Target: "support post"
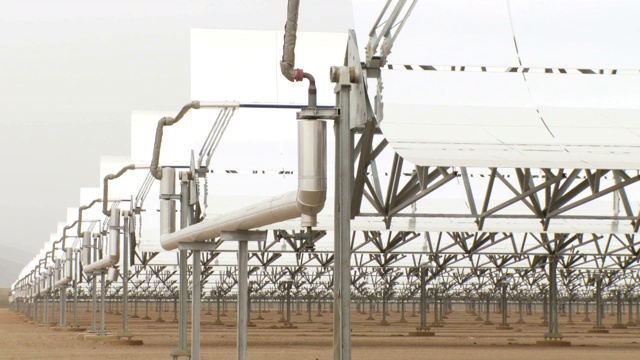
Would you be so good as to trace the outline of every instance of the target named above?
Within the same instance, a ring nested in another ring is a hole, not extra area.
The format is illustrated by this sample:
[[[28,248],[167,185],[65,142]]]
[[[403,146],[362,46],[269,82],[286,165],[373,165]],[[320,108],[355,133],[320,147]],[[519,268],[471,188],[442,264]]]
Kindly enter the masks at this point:
[[[90,331],[93,332],[98,332],[97,329],[97,321],[96,317],[97,307],[97,277],[95,273],[92,276],[92,301],[91,322],[91,326]]]
[[[191,358],[199,360],[200,358],[200,330],[201,296],[201,274],[200,251],[196,250],[192,252],[193,264],[193,281],[192,304],[192,323]]]
[[[192,351],[187,346],[187,328],[188,322],[187,318],[188,306],[188,254],[186,249],[179,249],[179,288],[178,301],[179,313],[178,324],[179,330],[178,347],[171,352],[172,359],[176,359],[180,357],[192,357]],[[192,211],[190,204],[190,200],[189,177],[194,175],[187,172],[179,172],[181,186],[180,201],[181,208],[180,211],[180,228],[184,229],[191,223]],[[166,186],[165,192],[168,194],[175,192],[170,180]],[[194,287],[195,285],[195,273],[194,275]],[[192,341],[192,348],[195,346]],[[199,325],[199,315],[198,317],[198,327]],[[195,260],[195,254],[191,254],[193,255]],[[192,327],[194,322],[192,320]]]
[[[74,304],[73,317],[73,327],[78,327],[78,318],[77,314],[78,302],[78,282],[81,278],[81,273],[79,270],[79,258],[81,258],[78,255],[74,256],[74,270],[77,269],[76,274],[77,272],[77,277],[73,279]]]
[[[100,273],[101,281],[101,309],[100,307],[101,314],[100,335],[106,335],[105,326],[105,316],[106,298],[105,300],[106,292],[106,284],[105,271],[101,271]]]
[[[247,342],[248,315],[248,241],[265,241],[267,236],[266,231],[221,231],[221,241],[238,241],[238,286],[237,309],[237,360],[246,360]]]
[[[353,180],[352,139],[350,128],[350,94],[351,88],[348,68],[343,67],[337,69],[336,100],[337,106],[340,110],[340,117],[334,122],[335,136],[335,166],[334,241],[334,297],[333,301],[334,307],[333,338],[334,360],[351,360],[350,297],[351,268],[350,264],[351,252],[350,244],[351,234],[350,228],[351,206],[351,184]]]
[[[129,264],[129,250],[130,234],[129,219],[130,215],[129,212],[125,212],[123,222],[123,271],[122,275],[123,281],[123,309],[122,332],[115,337],[118,339],[125,337],[130,340],[133,335],[128,332],[128,296]]]
[[[485,307],[486,314],[486,318],[484,324],[485,325],[493,325],[493,322],[491,322],[490,317],[491,300],[491,296],[488,294],[487,293],[486,300],[486,309]]]
[[[66,311],[67,307],[66,300],[66,290],[67,286],[61,286],[59,287],[60,295],[60,322],[59,326],[61,327],[65,327],[67,326],[66,321]]]
[[[583,320],[583,322],[589,322],[591,321],[589,317],[589,300],[587,299],[585,299],[584,308],[585,317]]]
[[[548,291],[549,295],[549,323],[548,332],[544,334],[544,341],[538,341],[537,344],[545,346],[569,346],[572,344],[568,341],[562,341],[563,335],[559,332],[558,315],[557,267],[559,259],[557,255],[550,255],[548,258],[548,275],[549,287]]]
[[[508,330],[512,329],[508,322],[508,317],[507,290],[508,286],[507,283],[502,283],[500,284],[501,290],[501,303],[502,319],[501,323],[497,328],[497,329],[504,330]]]
[[[178,328],[178,348],[173,350],[171,353],[172,358],[175,359],[182,356],[187,357],[191,357],[191,351],[187,347],[187,328],[188,286],[188,257],[187,250],[179,250],[179,296],[178,305],[179,309]]]
[[[248,245],[246,241],[239,241],[238,246],[238,288],[237,339],[237,360],[246,360],[247,341],[248,313],[246,305],[247,304],[248,286]]]
[[[596,301],[596,322],[592,329],[589,330],[589,332],[596,333],[607,333],[609,332],[605,327],[602,322],[603,314],[602,291],[602,278],[601,274],[596,274],[595,277],[596,295],[595,293]]]

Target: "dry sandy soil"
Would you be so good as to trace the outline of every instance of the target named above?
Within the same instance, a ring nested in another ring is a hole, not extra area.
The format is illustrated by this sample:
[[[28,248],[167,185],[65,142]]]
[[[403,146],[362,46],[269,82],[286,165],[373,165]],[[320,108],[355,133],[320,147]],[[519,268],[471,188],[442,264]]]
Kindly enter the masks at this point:
[[[514,325],[518,315],[511,313],[512,330],[497,330],[495,326],[486,326],[464,311],[455,311],[449,315],[443,328],[432,328],[437,334],[433,337],[412,337],[407,335],[418,325],[419,318],[410,316],[410,310],[406,313],[407,324],[399,323],[400,315],[394,309],[387,318],[391,326],[380,326],[381,313],[374,313],[375,321],[367,321],[368,314],[352,313],[352,359],[497,359],[640,359],[640,326],[626,329],[610,329],[610,334],[591,334],[586,331],[594,324],[582,322],[583,314],[574,315],[575,324],[567,324],[567,317],[561,317],[561,331],[572,347],[556,348],[536,346],[536,341],[541,340],[547,327],[541,325],[540,313],[525,316],[526,325]],[[56,326],[33,323],[20,314],[0,308],[0,359],[170,359],[169,353],[177,345],[177,324],[172,322],[174,315],[172,310],[163,313],[164,323],[156,322],[158,312],[150,313],[152,320],[130,319],[130,331],[139,339],[145,341],[143,346],[124,346],[96,340],[86,340],[84,334],[55,330]],[[307,314],[292,314],[292,320],[297,329],[272,329],[280,317],[275,310],[263,314],[264,320],[252,320],[257,326],[249,329],[249,359],[332,359],[332,314],[324,312],[320,318],[313,312],[313,323],[306,323]],[[216,316],[207,314],[203,309],[202,343],[202,359],[235,359],[236,327],[234,310],[223,317],[224,326],[211,325]],[[121,329],[122,315],[107,314],[107,329],[113,335]],[[91,314],[83,304],[78,311],[80,326],[88,326]],[[604,322],[608,329],[614,323],[615,317],[608,314]],[[144,316],[144,306],[139,306],[138,315]],[[494,322],[498,323],[499,314],[492,314]],[[255,310],[251,317],[258,316]],[[429,313],[429,322],[433,316]]]

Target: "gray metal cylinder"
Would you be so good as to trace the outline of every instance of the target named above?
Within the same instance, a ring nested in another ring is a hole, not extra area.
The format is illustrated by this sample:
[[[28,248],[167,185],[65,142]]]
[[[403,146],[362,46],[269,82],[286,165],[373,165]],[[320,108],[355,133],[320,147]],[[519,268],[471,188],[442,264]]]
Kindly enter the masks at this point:
[[[162,169],[162,178],[160,184],[160,225],[161,235],[167,234],[175,232],[176,214],[176,206],[174,201],[166,198],[175,194],[175,169],[166,167]]]
[[[298,125],[298,184],[297,207],[302,212],[301,222],[301,226],[305,227],[317,225],[316,215],[323,209],[326,197],[327,185],[327,163],[326,122],[319,120],[299,120]]]
[[[110,217],[109,222],[109,256],[115,257],[119,257],[120,247],[120,209],[116,208],[112,208]]]
[[[114,267],[110,267],[108,271],[107,278],[109,281],[113,282],[117,281],[119,273],[118,269]]]
[[[82,266],[86,266],[91,263],[91,233],[89,232],[84,232],[83,234],[82,251]]]
[[[59,258],[55,260],[54,278],[54,282],[56,282],[60,280],[61,278],[62,264],[62,260]]]
[[[69,277],[73,275],[73,264],[74,252],[72,248],[68,248],[66,249],[66,253],[65,268],[64,277]]]

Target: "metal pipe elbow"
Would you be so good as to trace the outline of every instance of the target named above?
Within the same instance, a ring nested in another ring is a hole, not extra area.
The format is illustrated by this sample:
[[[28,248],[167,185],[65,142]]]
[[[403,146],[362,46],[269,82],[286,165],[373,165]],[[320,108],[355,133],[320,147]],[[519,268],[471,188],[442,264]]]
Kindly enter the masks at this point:
[[[176,121],[170,117],[162,117],[158,122],[156,130],[154,146],[153,151],[152,158],[150,166],[150,171],[153,177],[158,180],[162,180],[162,171],[159,165],[160,150],[162,145],[163,131],[164,126],[168,126],[172,125]]]
[[[79,207],[78,212],[78,218],[77,235],[78,237],[82,237],[82,227],[83,211],[88,209],[92,207],[94,204],[102,201],[102,199],[98,198],[96,199],[95,199],[87,205],[81,206]]]
[[[150,167],[150,171],[153,177],[158,180],[162,180],[162,171],[159,165],[160,153],[162,143],[163,129],[166,126],[171,126],[179,121],[192,109],[200,109],[201,106],[200,101],[193,101],[185,105],[184,105],[175,118],[169,117],[164,117],[159,120],[157,126],[154,145]]]
[[[111,212],[108,208],[108,182],[121,176],[129,170],[133,170],[137,167],[133,164],[125,166],[119,170],[116,174],[109,174],[104,177],[103,182],[103,200],[102,198],[103,207],[102,211],[105,216],[110,216]]]

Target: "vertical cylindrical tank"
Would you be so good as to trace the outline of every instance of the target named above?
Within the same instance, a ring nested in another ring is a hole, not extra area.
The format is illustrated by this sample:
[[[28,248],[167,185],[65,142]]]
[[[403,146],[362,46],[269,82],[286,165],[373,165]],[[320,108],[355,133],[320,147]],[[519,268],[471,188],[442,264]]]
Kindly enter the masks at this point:
[[[89,232],[83,232],[82,251],[82,266],[86,266],[91,263],[91,233]]]
[[[175,169],[166,167],[162,168],[162,178],[160,184],[160,225],[161,235],[167,234],[175,232],[176,212],[175,213],[176,208],[175,203],[171,198],[175,193]]]
[[[311,227],[316,226],[317,222],[316,215],[322,210],[326,198],[327,184],[327,165],[326,122],[319,120],[299,120],[298,125],[298,194],[297,198],[298,202],[298,209],[302,212],[301,221],[302,227]]]
[[[108,271],[107,276],[108,281],[114,282],[117,281],[117,280],[119,273],[118,269],[114,267],[110,267]]]
[[[109,222],[109,256],[114,257],[119,257],[120,246],[120,209],[116,208],[112,208],[110,217]]]
[[[73,273],[73,268],[74,252],[73,248],[70,247],[66,249],[66,253],[65,268],[64,277],[72,277]]]

